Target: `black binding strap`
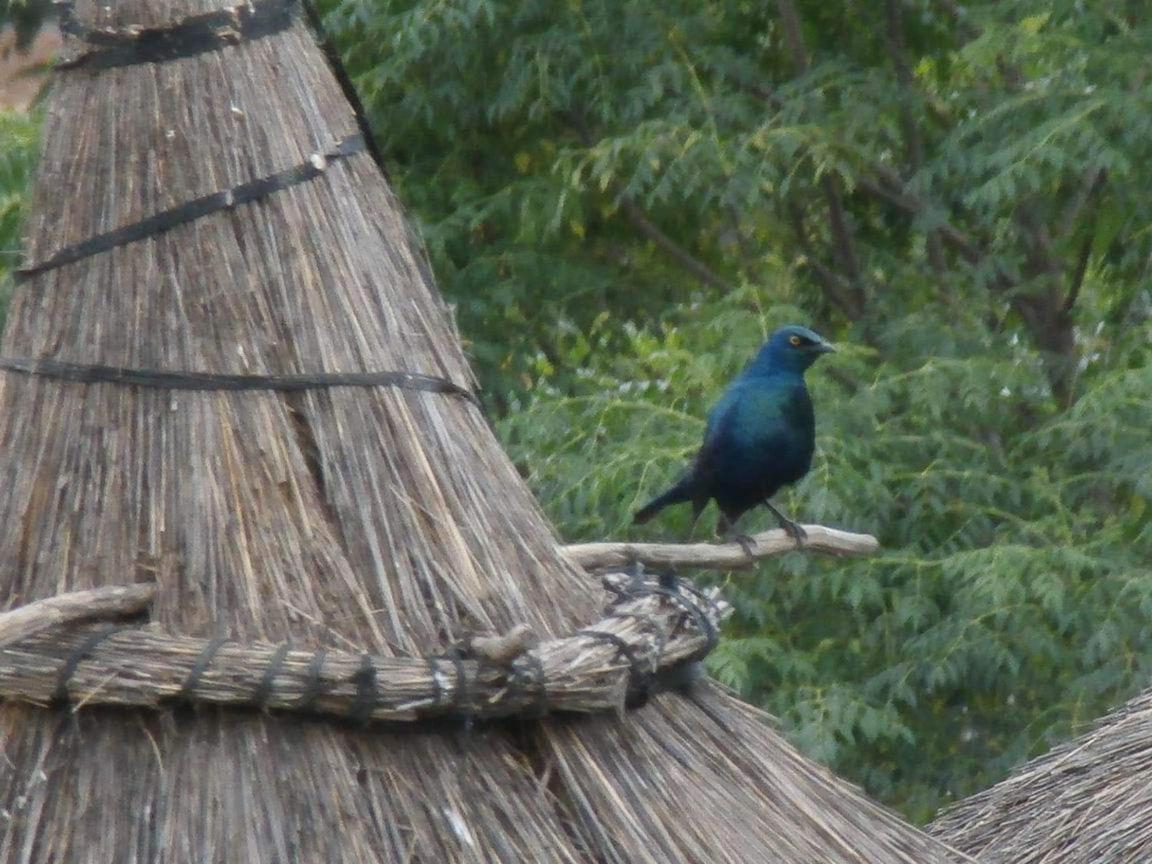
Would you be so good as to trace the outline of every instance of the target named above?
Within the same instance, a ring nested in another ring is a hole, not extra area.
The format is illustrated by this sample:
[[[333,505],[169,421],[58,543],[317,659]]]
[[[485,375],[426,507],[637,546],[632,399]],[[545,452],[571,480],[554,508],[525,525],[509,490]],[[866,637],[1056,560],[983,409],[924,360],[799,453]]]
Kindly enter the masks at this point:
[[[455,710],[464,711],[469,701],[469,685],[461,651],[458,646],[454,646],[448,653],[447,658],[453,665],[456,678],[452,706]]]
[[[694,661],[702,659],[712,651],[718,642],[718,633],[714,624],[701,606],[686,597],[678,590],[673,590],[662,587],[652,587],[648,589],[648,593],[666,597],[673,601],[691,617],[696,628],[706,639],[706,643],[692,655],[686,662]]]
[[[664,643],[660,643],[647,669],[643,668],[636,653],[635,648],[618,635],[610,632],[592,629],[582,629],[577,634],[599,642],[608,644],[616,649],[618,655],[626,660],[629,666],[628,688],[625,698],[625,706],[631,709],[641,707],[649,701],[654,685],[660,655],[663,651]],[[659,628],[652,628],[659,633]]]
[[[453,694],[452,707],[462,720],[462,728],[464,732],[469,732],[473,728],[474,715],[471,709],[471,690],[460,645],[456,644],[451,647],[447,653],[447,658],[453,665],[455,672],[456,680]]]
[[[618,655],[626,660],[633,672],[640,673],[639,660],[632,645],[618,635],[607,631],[591,629],[581,629],[577,635],[588,637],[597,642],[605,643],[614,647]]]
[[[45,260],[21,267],[16,272],[17,277],[26,278],[134,242],[152,237],[199,218],[257,200],[271,194],[314,179],[322,174],[331,163],[364,151],[365,140],[362,134],[355,133],[347,136],[328,151],[314,154],[305,162],[266,177],[247,182],[226,190],[203,196],[122,227],[95,236],[57,251]]]
[[[438,658],[429,656],[426,659],[435,693],[434,698],[434,705],[439,706],[443,700],[444,694],[443,688],[440,682],[438,663]]]
[[[280,673],[289,652],[292,646],[290,641],[286,641],[280,644],[272,656],[252,697],[254,705],[261,710],[265,709],[271,695],[275,677]]]
[[[535,675],[536,701],[534,710],[535,716],[544,717],[549,711],[549,698],[546,673],[542,660],[537,652],[528,652],[526,656],[527,662]]]
[[[342,386],[368,387],[389,386],[405,389],[459,396],[475,403],[479,400],[473,392],[444,378],[421,373],[394,371],[328,373],[308,373],[288,375],[228,374],[140,369],[92,364],[75,364],[48,359],[10,358],[0,357],[0,370],[87,384],[107,383],[174,390],[222,391],[270,390],[287,392]]]
[[[307,712],[311,710],[320,696],[324,693],[325,687],[321,675],[324,664],[327,658],[327,650],[322,648],[314,653],[309,665],[307,684],[298,704],[298,711]]]
[[[253,0],[227,8],[189,17],[159,28],[134,28],[104,29],[87,27],[79,23],[72,13],[61,17],[61,30],[88,43],[93,49],[58,64],[56,68],[71,69],[82,68],[96,70],[147,63],[161,63],[219,50],[225,47],[270,36],[288,29],[293,23],[296,0]]]
[[[225,637],[214,637],[207,643],[194,664],[192,669],[182,685],[177,697],[186,701],[192,701],[200,680],[221,647],[229,640]]]
[[[52,699],[54,704],[65,704],[68,700],[68,685],[77,668],[84,660],[88,659],[99,644],[119,631],[126,629],[123,625],[113,624],[100,629],[93,633],[70,654],[58,674],[56,687]]]
[[[714,598],[689,582],[682,582],[677,585],[678,590],[693,595],[700,603],[696,607],[697,611],[703,615],[705,626],[702,631],[707,639],[706,644],[693,659],[701,659],[716,647],[719,637],[715,622],[721,620],[722,616],[719,608]],[[707,608],[711,614],[704,613],[703,607]],[[700,628],[700,618],[696,617],[697,625]],[[682,596],[682,600],[687,601],[687,598]]]
[[[360,668],[351,678],[357,689],[356,696],[348,715],[350,720],[364,726],[372,720],[372,712],[378,702],[377,673],[371,654],[366,653],[362,655]]]
[[[545,668],[538,652],[530,651],[522,654],[513,661],[507,683],[509,691],[518,695],[531,696],[534,700],[530,710],[524,711],[529,716],[539,718],[549,714],[549,698]]]

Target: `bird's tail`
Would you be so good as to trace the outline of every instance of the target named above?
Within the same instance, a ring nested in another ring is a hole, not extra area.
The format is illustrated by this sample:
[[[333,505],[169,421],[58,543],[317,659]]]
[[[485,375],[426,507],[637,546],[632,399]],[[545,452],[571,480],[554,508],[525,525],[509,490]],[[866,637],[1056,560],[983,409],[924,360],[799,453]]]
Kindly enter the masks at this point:
[[[639,509],[634,515],[633,524],[644,524],[666,507],[675,504],[691,501],[695,497],[690,475],[683,478],[668,490],[655,498]]]

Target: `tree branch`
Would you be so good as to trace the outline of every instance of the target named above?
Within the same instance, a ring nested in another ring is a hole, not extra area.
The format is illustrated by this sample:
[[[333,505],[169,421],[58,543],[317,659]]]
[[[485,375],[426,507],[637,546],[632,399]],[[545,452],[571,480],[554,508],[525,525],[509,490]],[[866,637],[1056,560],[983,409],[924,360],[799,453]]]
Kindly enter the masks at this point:
[[[621,193],[619,197],[621,208],[628,220],[636,230],[655,244],[685,269],[707,284],[727,291],[731,289],[726,281],[681,246],[648,218],[640,207],[631,197]],[[592,134],[582,114],[573,111],[561,114],[578,135],[583,146],[590,147],[594,141]]]
[[[857,188],[898,208],[913,216],[918,215],[928,206],[919,199],[908,195],[904,189],[903,182],[891,172],[877,168],[877,174],[883,177],[882,181],[865,178],[857,179]],[[969,236],[946,220],[934,226],[941,236],[968,264],[977,264],[982,260],[985,254]],[[885,183],[897,187],[891,189]]]
[[[851,289],[842,276],[820,261],[808,236],[801,207],[791,202],[788,207],[789,216],[798,243],[806,258],[806,262],[811,268],[824,289],[829,300],[849,318],[853,317],[853,307],[850,299]]]
[[[730,287],[726,281],[684,249],[647,218],[639,206],[629,196],[621,196],[620,201],[623,212],[636,230],[660,248],[686,270],[702,281],[714,287],[728,290]]]
[[[1070,282],[1069,289],[1062,305],[1062,311],[1065,316],[1070,315],[1077,301],[1080,290],[1084,281],[1094,239],[1093,233],[1089,233],[1084,238]]]
[[[848,316],[856,320],[862,315],[866,301],[862,285],[861,271],[853,237],[849,227],[838,178],[827,173],[821,179],[821,185],[828,205],[830,229],[834,242],[833,248],[841,268],[845,272],[852,314]]]
[[[1070,235],[1083,211],[1102,189],[1107,179],[1107,173],[1105,169],[1091,168],[1084,173],[1077,193],[1067,205],[1061,218],[1058,236],[1064,238]]]
[[[847,317],[855,321],[862,317],[866,302],[866,293],[863,287],[861,270],[842,195],[840,180],[835,175],[825,174],[819,181],[828,209],[829,227],[832,238],[833,252],[847,284],[840,294],[838,305]],[[776,0],[783,28],[785,44],[795,73],[802,76],[809,70],[809,60],[804,41],[801,19],[797,8],[791,0]]]
[[[1034,207],[1023,201],[1016,209],[1014,218],[1020,230],[1025,251],[1025,283],[1034,282],[1039,290],[1013,292],[1009,301],[1023,319],[1037,348],[1043,352],[1044,365],[1051,388],[1061,405],[1069,406],[1074,398],[1072,383],[1077,352],[1068,297],[1061,297],[1060,282],[1065,268],[1063,260],[1057,254],[1047,226],[1039,221]],[[1078,293],[1079,285],[1073,288]]]
[[[797,550],[821,552],[841,556],[863,556],[877,553],[881,548],[875,537],[865,534],[857,534],[817,525],[805,525],[806,539],[799,548],[795,540],[780,528],[759,533],[752,537],[751,555],[738,543],[711,544],[707,543],[681,544],[607,542],[570,545],[561,547],[562,554],[575,564],[585,569],[620,568],[638,563],[654,567],[666,567],[740,569],[751,567],[755,561]]]
[[[906,100],[908,95],[914,91],[916,85],[915,78],[908,60],[904,33],[902,0],[886,0],[887,25],[886,38],[896,77],[904,92],[900,105],[900,113],[907,152],[906,156],[913,176],[923,168],[925,158],[923,136]],[[939,233],[935,228],[927,231],[927,249],[929,264],[937,274],[947,269]]]
[[[783,28],[785,45],[792,64],[797,74],[803,74],[808,70],[809,62],[804,41],[801,20],[797,9],[792,0],[776,0]]]

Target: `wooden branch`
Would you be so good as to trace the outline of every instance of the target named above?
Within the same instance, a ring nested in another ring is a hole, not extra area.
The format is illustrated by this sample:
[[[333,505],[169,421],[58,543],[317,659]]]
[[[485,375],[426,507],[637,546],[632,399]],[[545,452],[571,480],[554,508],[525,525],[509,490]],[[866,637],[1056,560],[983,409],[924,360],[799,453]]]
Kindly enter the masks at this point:
[[[628,220],[639,233],[650,240],[667,254],[682,267],[704,283],[720,289],[729,290],[729,284],[705,264],[693,256],[662,230],[648,219],[638,204],[628,196],[622,196],[620,200],[621,208]]]
[[[792,0],[777,0],[777,5],[781,20],[785,45],[795,71],[799,76],[807,71],[809,62],[803,36],[802,26],[798,10]]]
[[[1065,316],[1070,315],[1076,304],[1086,273],[1095,236],[1089,233],[1083,240],[1071,278],[1069,288],[1061,307],[1061,313]]]
[[[916,89],[916,79],[908,59],[904,28],[902,0],[885,0],[887,18],[886,35],[889,52],[897,80],[906,93],[899,107],[910,171],[914,175],[922,170],[925,160],[923,135],[908,103],[907,95]],[[930,265],[936,274],[944,272],[946,265],[940,235],[936,229],[930,229],[927,233],[927,252]]]
[[[654,567],[667,566],[694,568],[740,569],[752,566],[754,561],[801,549],[843,556],[864,556],[880,551],[879,542],[872,535],[852,533],[818,525],[804,525],[807,536],[801,547],[780,528],[753,535],[752,556],[738,543],[712,544],[708,543],[680,544],[605,542],[570,545],[561,548],[567,558],[584,569],[623,568],[636,563]]]
[[[1097,198],[1107,179],[1107,172],[1103,169],[1087,171],[1078,192],[1064,213],[1060,233],[1061,239],[1071,235],[1080,216],[1093,200]],[[1069,287],[1061,307],[1062,313],[1066,316],[1070,314],[1075,306],[1085,277],[1092,250],[1096,225],[1094,223],[1086,233],[1070,278]]]
[[[620,206],[625,216],[635,229],[667,254],[682,267],[706,284],[724,290],[730,290],[729,284],[706,265],[681,246],[647,217],[642,209],[633,198],[620,192],[619,197]],[[583,146],[589,148],[594,144],[595,139],[583,113],[578,111],[570,111],[559,114],[575,132]],[[614,191],[619,191],[619,185],[613,182],[612,187]]]
[[[846,287],[839,297],[831,297],[849,319],[856,321],[863,315],[866,299],[855,241],[848,220],[839,176],[827,173],[818,181],[828,209],[828,224],[833,254],[843,274],[840,278]],[[795,74],[799,77],[808,71],[810,61],[805,45],[800,14],[793,0],[777,0],[777,7],[781,20],[785,43]]]
[[[925,207],[924,202],[907,194],[900,179],[891,172],[878,172],[880,179],[860,178],[855,182],[857,188],[898,208],[913,216],[919,214]],[[970,237],[947,221],[943,221],[933,227],[940,235],[967,263],[975,265],[980,262],[984,254]]]
[[[86,620],[123,617],[143,611],[152,602],[156,587],[148,582],[134,585],[115,586],[72,592],[37,601],[8,612],[0,613],[0,648],[45,631]]]
[[[1076,193],[1068,203],[1060,219],[1058,231],[1058,239],[1065,239],[1073,232],[1082,213],[1099,194],[1107,181],[1107,171],[1102,168],[1090,168],[1083,173],[1080,184]]]
[[[90,639],[106,625],[82,625],[42,632],[0,649],[0,697],[45,705],[58,699],[61,671],[74,664],[63,695],[72,703],[156,707],[187,700],[399,722],[449,715],[497,717],[540,711],[584,713],[620,709],[636,676],[661,671],[706,652],[711,645],[701,619],[715,629],[731,608],[714,594],[702,594],[688,587],[673,590],[651,580],[636,585],[625,574],[613,574],[604,580],[625,594],[604,619],[573,635],[527,647],[532,641],[525,627],[516,628],[504,637],[471,640],[474,656],[390,657],[342,651],[287,650],[270,643],[223,643],[210,655],[210,640],[161,633],[146,627],[126,627],[93,644]],[[146,593],[134,587],[96,592],[106,600],[115,590],[134,598],[104,605],[119,614],[126,608],[138,608]],[[186,684],[207,655],[209,659],[189,694]],[[45,606],[23,617],[43,621]],[[616,639],[631,650],[622,652]]]
[[[833,249],[849,286],[851,309],[849,316],[852,320],[857,320],[862,316],[866,302],[866,296],[862,284],[862,275],[855,246],[855,241],[849,224],[841,190],[840,179],[836,176],[827,173],[821,179],[821,185],[828,208],[829,227],[833,242]]]
[[[941,0],[941,6],[951,19],[956,28],[957,34],[966,39],[973,40],[982,35],[982,31],[970,23],[967,12],[954,0]]]
[[[851,288],[843,277],[821,261],[817,255],[806,229],[802,208],[793,202],[788,205],[788,213],[797,242],[805,256],[806,263],[822,286],[828,299],[849,318],[853,317],[852,313]]]

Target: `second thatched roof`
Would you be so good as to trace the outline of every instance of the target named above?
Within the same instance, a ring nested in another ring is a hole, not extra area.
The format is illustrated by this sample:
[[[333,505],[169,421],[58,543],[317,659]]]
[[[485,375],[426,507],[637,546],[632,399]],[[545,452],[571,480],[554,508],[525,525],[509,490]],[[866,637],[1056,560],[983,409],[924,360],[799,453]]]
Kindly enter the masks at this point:
[[[978,858],[982,864],[1146,864],[1152,860],[1152,690],[1135,698],[1104,719],[1093,730],[1024,765],[1009,778],[950,807],[930,825],[931,832]]]

